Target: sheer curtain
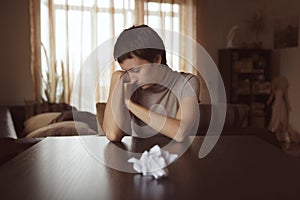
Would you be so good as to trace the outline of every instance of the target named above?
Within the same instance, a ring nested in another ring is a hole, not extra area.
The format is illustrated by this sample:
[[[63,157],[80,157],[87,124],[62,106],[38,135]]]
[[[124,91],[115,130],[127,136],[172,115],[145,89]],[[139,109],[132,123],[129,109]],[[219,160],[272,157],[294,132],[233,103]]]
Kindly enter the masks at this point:
[[[41,85],[35,87],[43,89],[36,90],[37,95],[47,101],[56,102],[64,102],[69,103],[81,110],[87,110],[95,113],[95,102],[104,102],[107,100],[111,75],[113,71],[119,68],[118,64],[112,59],[112,52],[101,53],[107,44],[113,46],[114,38],[126,28],[140,24],[146,24],[157,30],[167,45],[179,52],[190,50],[184,45],[184,41],[176,41],[172,36],[166,35],[164,30],[174,31],[195,39],[196,32],[194,0],[85,0],[40,0],[40,18],[41,44],[37,44],[37,40],[32,40],[32,49],[38,50],[41,45],[41,63],[40,67],[32,62],[31,68],[33,77],[41,76],[42,80]],[[175,70],[193,72],[193,68],[177,53],[176,54],[169,50],[167,53],[168,64]],[[32,21],[31,26],[34,27],[34,18],[37,17],[35,13],[30,12]],[[37,59],[33,54],[32,61]],[[93,93],[93,97],[89,97],[90,93]],[[106,50],[111,51],[112,46]],[[102,45],[102,50],[97,49]],[[37,80],[35,84],[41,84]],[[171,46],[175,43],[179,45]],[[29,0],[33,2],[37,0]]]

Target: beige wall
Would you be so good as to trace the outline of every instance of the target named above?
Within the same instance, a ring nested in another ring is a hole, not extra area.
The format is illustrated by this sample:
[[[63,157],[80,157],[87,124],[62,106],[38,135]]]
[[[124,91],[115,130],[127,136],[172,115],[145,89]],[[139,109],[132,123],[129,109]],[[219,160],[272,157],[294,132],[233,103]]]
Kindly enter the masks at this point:
[[[240,28],[240,32],[241,40],[246,37],[249,38],[244,21],[247,20],[248,15],[250,15],[255,9],[256,4],[252,1],[242,0],[197,0],[197,16],[198,28],[197,26],[198,37],[197,39],[199,42],[206,50],[215,62],[218,65],[218,50],[224,48],[226,43],[226,35],[230,29],[230,28],[237,24]],[[202,81],[201,92],[201,101],[204,103],[209,103],[208,91],[207,91],[206,87],[203,87],[203,82]],[[214,84],[212,83],[206,83],[209,84]]]
[[[250,44],[254,39],[254,35],[250,33],[246,22],[249,18],[255,12],[257,5],[255,1],[241,0],[207,0],[207,28],[207,50],[210,54],[216,63],[218,62],[218,49],[225,48],[226,42],[226,36],[230,29],[236,24],[239,28],[239,35],[240,41],[244,41]]]
[[[1,2],[0,11],[0,22],[1,32],[0,38],[1,42],[0,53],[1,58],[0,71],[0,104],[23,104],[25,100],[33,100],[33,92],[30,74],[30,42],[29,9],[28,0],[7,0]]]

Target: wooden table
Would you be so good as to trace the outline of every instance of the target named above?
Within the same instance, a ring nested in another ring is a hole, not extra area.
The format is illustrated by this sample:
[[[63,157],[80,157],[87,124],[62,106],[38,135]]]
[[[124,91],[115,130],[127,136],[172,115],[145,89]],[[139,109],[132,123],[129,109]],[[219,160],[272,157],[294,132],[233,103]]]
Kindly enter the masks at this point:
[[[124,163],[130,165],[126,157],[121,157],[114,151],[118,147],[132,151],[141,152],[158,143],[163,146],[170,142],[166,138],[144,139],[136,139],[129,137],[123,138],[123,144],[117,146],[101,136],[86,136],[82,137],[48,137],[0,167],[0,191],[1,199],[16,199],[45,200],[50,199],[57,200],[68,199],[72,200],[79,199],[210,199],[299,199],[300,173],[300,160],[287,155],[279,149],[253,136],[222,136],[210,154],[202,159],[198,159],[198,152],[204,137],[197,136],[190,147],[181,157],[169,166],[169,177],[158,180],[132,173],[121,172],[103,165],[97,159],[102,156],[110,164]],[[181,148],[179,142],[169,149],[176,151]],[[96,153],[92,155],[90,149],[94,149]]]

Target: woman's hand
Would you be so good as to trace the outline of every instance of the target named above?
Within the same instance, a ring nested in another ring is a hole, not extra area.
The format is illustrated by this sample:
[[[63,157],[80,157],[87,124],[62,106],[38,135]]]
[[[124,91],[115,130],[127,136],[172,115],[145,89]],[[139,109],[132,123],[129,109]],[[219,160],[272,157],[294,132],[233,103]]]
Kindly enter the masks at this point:
[[[130,120],[130,115],[128,111],[126,112],[127,109],[125,108],[124,101],[124,84],[123,79],[126,78],[123,71],[115,71],[112,76],[109,95],[104,114],[103,125],[103,130],[108,139],[115,142],[120,141],[124,135],[129,134],[131,133]]]
[[[129,105],[131,101],[131,97],[134,92],[135,91],[137,86],[136,85],[135,83],[126,82],[125,84],[124,82],[124,102],[127,108],[129,108]]]

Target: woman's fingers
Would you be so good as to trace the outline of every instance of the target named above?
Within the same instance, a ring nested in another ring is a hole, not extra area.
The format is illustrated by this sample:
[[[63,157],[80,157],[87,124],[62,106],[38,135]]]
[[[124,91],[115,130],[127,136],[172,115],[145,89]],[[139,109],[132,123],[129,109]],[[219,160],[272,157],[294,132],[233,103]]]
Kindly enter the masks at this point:
[[[125,104],[128,108],[128,104],[130,100],[132,95],[136,88],[136,84],[134,83],[124,83],[124,91],[125,97],[124,95],[125,99]]]
[[[131,93],[130,95],[131,92],[130,83],[124,83],[124,90],[125,96],[125,100],[128,99],[130,99]]]

